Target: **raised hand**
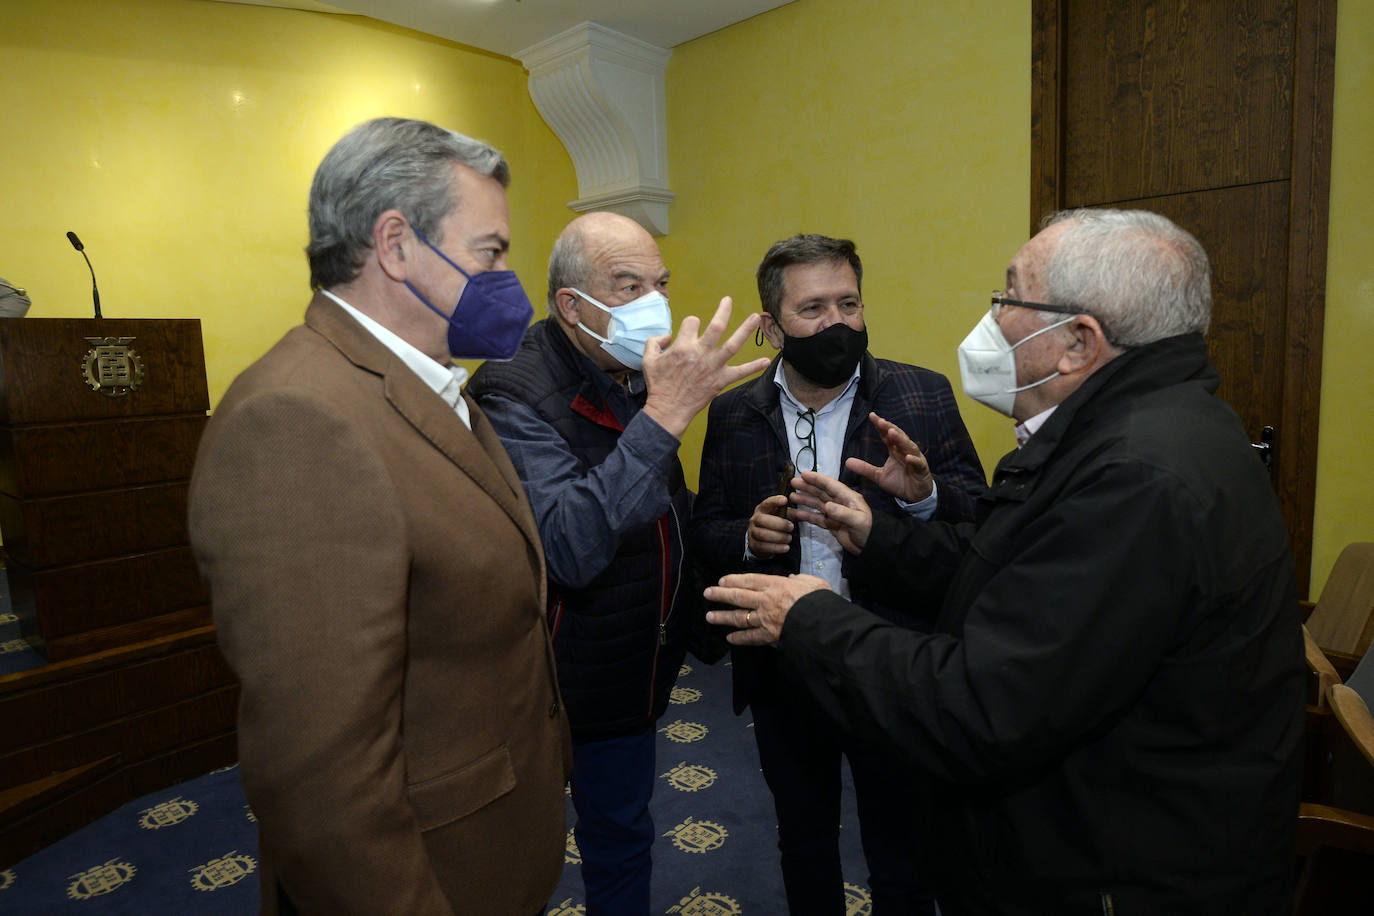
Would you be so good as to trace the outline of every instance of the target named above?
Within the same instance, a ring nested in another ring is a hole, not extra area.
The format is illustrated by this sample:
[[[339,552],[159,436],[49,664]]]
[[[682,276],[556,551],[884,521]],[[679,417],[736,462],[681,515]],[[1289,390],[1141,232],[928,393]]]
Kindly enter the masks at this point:
[[[880,468],[855,456],[847,459],[844,465],[851,471],[874,482],[884,491],[908,503],[917,502],[930,496],[935,484],[927,460],[918,445],[897,426],[871,412],[868,417],[878,431],[888,450],[888,458]]]
[[[793,516],[797,520],[819,525],[831,531],[844,549],[853,554],[861,553],[872,527],[872,511],[860,494],[834,478],[814,471],[805,471],[793,484],[797,487],[790,497],[792,502],[806,511],[796,511]]]
[[[737,381],[759,372],[768,365],[768,357],[762,357],[741,365],[728,365],[729,361],[748,340],[760,322],[759,314],[750,314],[727,340],[722,341],[732,310],[732,299],[725,296],[704,331],[699,332],[700,322],[696,316],[689,316],[683,320],[674,338],[667,335],[647,341],[643,358],[643,374],[648,388],[644,411],[673,435],[680,438],[692,420],[722,390]]]

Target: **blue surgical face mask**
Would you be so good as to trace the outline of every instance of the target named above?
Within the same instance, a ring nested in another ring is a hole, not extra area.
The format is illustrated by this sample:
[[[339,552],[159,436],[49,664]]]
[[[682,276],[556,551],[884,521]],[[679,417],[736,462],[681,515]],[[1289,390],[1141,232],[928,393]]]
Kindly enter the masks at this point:
[[[626,367],[636,371],[642,368],[643,354],[647,340],[672,333],[672,317],[667,297],[662,292],[655,290],[625,304],[612,308],[604,305],[580,290],[571,288],[576,295],[609,314],[608,338],[597,334],[580,322],[577,326],[600,342],[601,348]]]
[[[421,302],[448,321],[448,346],[452,358],[508,360],[516,354],[534,313],[533,308],[515,273],[510,270],[493,270],[469,274],[437,248],[416,228],[411,226],[417,237],[468,280],[450,316],[431,304],[408,280],[404,283]]]

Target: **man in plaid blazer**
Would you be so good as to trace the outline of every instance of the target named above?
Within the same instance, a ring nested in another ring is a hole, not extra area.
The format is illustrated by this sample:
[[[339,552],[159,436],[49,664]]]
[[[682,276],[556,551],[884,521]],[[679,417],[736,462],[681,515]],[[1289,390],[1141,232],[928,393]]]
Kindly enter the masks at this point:
[[[886,607],[849,588],[845,568],[848,557],[827,530],[787,518],[787,491],[792,477],[807,469],[832,474],[861,492],[878,511],[954,521],[972,519],[974,498],[985,488],[985,477],[945,376],[915,366],[874,358],[869,352],[861,291],[862,266],[852,241],[803,234],[774,244],[757,270],[765,336],[780,354],[760,376],[717,397],[710,407],[690,539],[711,577],[744,570],[783,574],[803,571],[826,578],[836,590],[883,616],[916,629],[927,629],[934,615]],[[875,912],[934,913],[919,870],[918,827],[922,814],[921,789],[893,758],[851,738],[780,682],[771,647],[733,649],[735,712],[752,707],[762,769],[775,798],[783,876],[791,912],[838,914],[845,911],[838,848],[841,755],[848,758],[853,775]],[[884,494],[875,482],[844,467],[851,457],[881,467],[884,477],[904,480],[903,500]],[[870,419],[870,412],[887,419],[918,444],[920,452],[911,457],[885,443],[883,422]]]

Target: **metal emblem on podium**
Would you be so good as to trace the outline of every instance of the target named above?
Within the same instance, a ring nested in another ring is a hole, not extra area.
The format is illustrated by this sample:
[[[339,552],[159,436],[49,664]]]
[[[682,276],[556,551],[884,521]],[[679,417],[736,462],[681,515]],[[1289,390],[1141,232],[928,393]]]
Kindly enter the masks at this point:
[[[109,397],[121,397],[139,388],[143,379],[143,363],[141,357],[130,347],[136,337],[86,337],[86,341],[93,345],[84,358],[84,374],[86,383],[95,391]]]

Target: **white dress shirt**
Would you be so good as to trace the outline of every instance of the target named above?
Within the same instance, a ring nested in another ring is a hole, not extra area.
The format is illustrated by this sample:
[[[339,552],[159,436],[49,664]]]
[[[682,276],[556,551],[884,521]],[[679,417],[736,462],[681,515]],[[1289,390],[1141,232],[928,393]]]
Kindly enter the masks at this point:
[[[462,396],[462,387],[468,379],[470,373],[462,366],[441,364],[328,290],[319,291],[339,305],[419,376],[422,381],[451,406],[464,425],[471,429],[471,420],[468,407]]]
[[[1018,448],[1022,447],[1044,424],[1054,412],[1058,405],[1054,405],[1028,419],[1023,423],[1016,424],[1014,428]]]

